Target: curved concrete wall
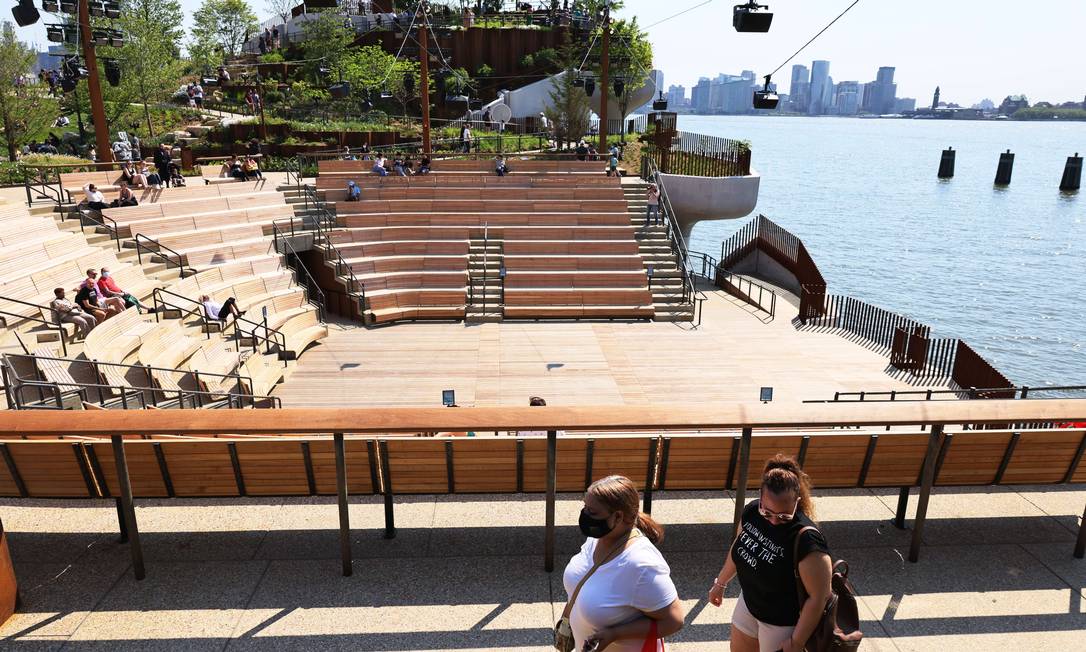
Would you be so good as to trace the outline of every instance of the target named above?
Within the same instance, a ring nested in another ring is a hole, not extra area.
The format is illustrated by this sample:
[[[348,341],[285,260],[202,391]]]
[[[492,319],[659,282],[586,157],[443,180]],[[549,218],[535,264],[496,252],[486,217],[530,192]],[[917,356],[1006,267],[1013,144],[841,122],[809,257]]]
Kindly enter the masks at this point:
[[[703,220],[735,219],[749,215],[756,207],[760,183],[760,174],[752,169],[750,175],[739,177],[701,177],[660,173],[660,178],[665,187],[684,238],[689,239],[694,224]]]

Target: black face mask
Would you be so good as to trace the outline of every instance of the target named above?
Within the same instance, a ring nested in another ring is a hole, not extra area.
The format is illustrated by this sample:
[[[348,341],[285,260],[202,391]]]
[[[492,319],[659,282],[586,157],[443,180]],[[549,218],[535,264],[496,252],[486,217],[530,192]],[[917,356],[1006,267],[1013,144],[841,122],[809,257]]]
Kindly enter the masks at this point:
[[[579,526],[580,530],[586,537],[595,538],[602,538],[611,532],[614,527],[607,525],[607,518],[599,519],[592,517],[584,507],[579,515]]]

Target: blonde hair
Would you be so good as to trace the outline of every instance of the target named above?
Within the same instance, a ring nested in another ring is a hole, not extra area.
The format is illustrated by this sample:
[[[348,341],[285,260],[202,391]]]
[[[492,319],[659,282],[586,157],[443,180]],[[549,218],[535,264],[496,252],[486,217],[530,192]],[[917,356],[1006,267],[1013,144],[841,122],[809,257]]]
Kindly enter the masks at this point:
[[[664,539],[664,532],[663,527],[648,515],[640,511],[640,498],[637,488],[631,480],[623,476],[611,475],[600,479],[591,484],[586,493],[592,496],[614,512],[620,512],[629,520],[634,521],[636,528],[654,544],[659,544]]]

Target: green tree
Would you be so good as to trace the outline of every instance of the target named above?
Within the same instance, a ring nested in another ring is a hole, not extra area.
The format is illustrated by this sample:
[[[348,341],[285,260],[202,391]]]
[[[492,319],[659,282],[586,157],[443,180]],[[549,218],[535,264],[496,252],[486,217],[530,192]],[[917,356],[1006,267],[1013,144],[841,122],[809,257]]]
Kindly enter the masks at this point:
[[[245,0],[205,0],[193,16],[194,22],[192,38],[193,45],[203,54],[217,46],[225,56],[236,56],[240,53],[245,42],[259,27],[257,19]]]
[[[609,97],[613,97],[620,109],[620,119],[624,120],[629,113],[632,96],[645,85],[647,75],[652,68],[653,56],[652,47],[645,32],[640,29],[635,16],[632,20],[621,20],[612,22],[612,32],[609,56],[609,80],[612,86],[607,89]],[[601,46],[600,39],[596,39],[597,43],[592,54],[593,70],[598,80],[601,72]],[[623,93],[616,95],[614,91],[614,81],[619,79],[624,81]]]
[[[580,140],[589,129],[590,108],[588,98],[583,89],[572,85],[576,75],[574,68],[581,62],[567,35],[559,53],[560,60],[565,70],[564,74],[553,79],[548,102],[544,109],[544,114],[550,123],[559,148],[564,148],[570,143]]]
[[[0,121],[3,127],[2,138],[11,161],[16,161],[18,147],[30,137],[48,126],[55,119],[54,101],[48,97],[42,84],[30,83],[33,78],[31,72],[36,56],[35,50],[17,39],[13,25],[5,21],[0,27]]]
[[[318,13],[303,25],[303,40],[301,46],[303,58],[309,60],[323,59],[327,67],[331,69],[337,81],[343,77],[348,51],[354,40],[354,30],[348,26],[342,14],[338,14],[333,10]],[[312,71],[320,67],[319,63],[314,61],[306,66]]]
[[[270,13],[280,18],[285,23],[291,18],[293,7],[298,4],[297,0],[265,0],[265,9]]]
[[[380,93],[389,93],[394,101],[400,104],[402,114],[407,114],[409,104],[419,98],[420,76],[420,67],[417,61],[397,60],[395,56],[386,52],[378,46],[366,46],[351,51],[343,60],[344,80],[351,82],[353,93],[367,93],[375,100]],[[431,93],[433,93],[434,82],[432,75],[429,80]],[[410,83],[406,83],[406,78],[410,78]]]
[[[122,87],[139,103],[143,105],[143,117],[146,122],[149,136],[154,137],[149,105],[164,101],[178,88],[185,66],[179,57],[181,43],[183,14],[179,0],[125,0],[122,6],[122,17],[119,22],[127,36],[125,46],[116,53],[116,58],[122,63]]]

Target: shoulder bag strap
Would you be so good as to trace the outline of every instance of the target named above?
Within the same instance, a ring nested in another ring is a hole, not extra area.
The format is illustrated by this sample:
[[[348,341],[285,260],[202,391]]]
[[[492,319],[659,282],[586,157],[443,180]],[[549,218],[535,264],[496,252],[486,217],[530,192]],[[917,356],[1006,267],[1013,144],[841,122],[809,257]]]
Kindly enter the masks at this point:
[[[793,550],[793,557],[794,573],[796,580],[799,603],[801,608],[808,594],[803,586],[801,577],[799,571],[799,564],[798,551],[801,536],[808,530],[818,532],[817,528],[813,526],[805,526],[798,531],[794,537]]]
[[[630,536],[616,544],[600,562],[595,564],[582,578],[579,582],[564,609],[562,619],[568,618],[577,597],[581,589],[585,583],[598,568],[609,561],[616,552],[622,549],[625,545],[639,534],[634,534],[637,530],[632,530]]]

